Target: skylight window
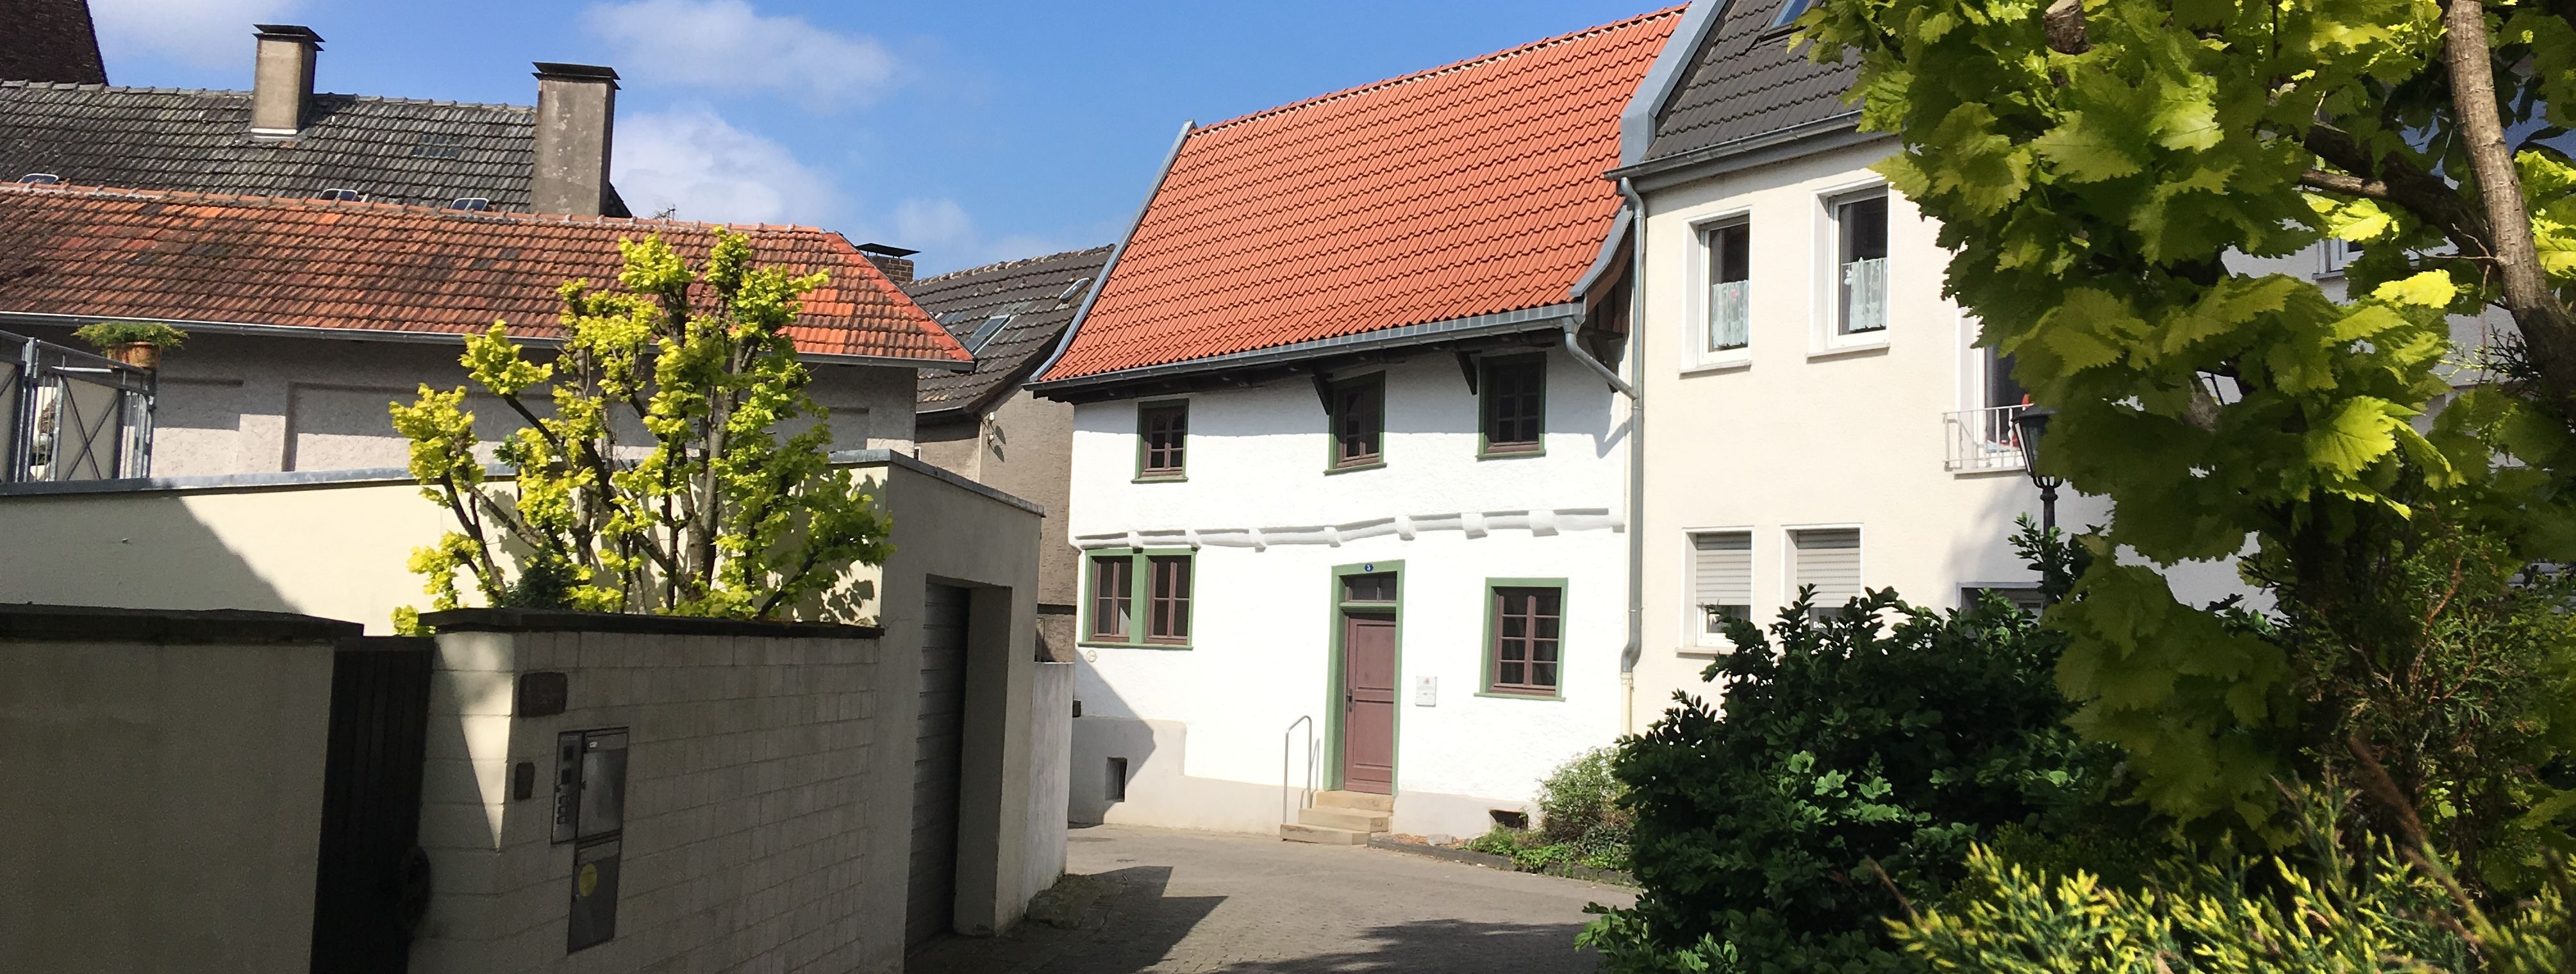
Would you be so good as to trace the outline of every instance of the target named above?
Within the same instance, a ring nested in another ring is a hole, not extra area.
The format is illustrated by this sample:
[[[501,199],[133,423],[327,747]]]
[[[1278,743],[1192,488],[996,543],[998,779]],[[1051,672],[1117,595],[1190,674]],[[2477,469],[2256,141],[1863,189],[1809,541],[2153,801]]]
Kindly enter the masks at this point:
[[[331,201],[338,201],[355,202],[364,200],[364,194],[354,189],[344,188],[328,188],[321,192],[320,199]]]
[[[1015,315],[1025,308],[1028,302],[1017,302],[997,308],[982,324],[980,324],[964,343],[970,353],[979,354],[982,348],[1006,326]]]
[[[61,183],[60,175],[49,173],[30,173],[21,177],[20,184],[37,185],[51,185]]]
[[[475,197],[467,197],[454,200],[444,208],[454,211],[485,211],[490,209],[490,203],[489,198]]]
[[[1806,11],[1811,6],[1811,0],[1785,0],[1770,25],[1771,30],[1788,26]]]

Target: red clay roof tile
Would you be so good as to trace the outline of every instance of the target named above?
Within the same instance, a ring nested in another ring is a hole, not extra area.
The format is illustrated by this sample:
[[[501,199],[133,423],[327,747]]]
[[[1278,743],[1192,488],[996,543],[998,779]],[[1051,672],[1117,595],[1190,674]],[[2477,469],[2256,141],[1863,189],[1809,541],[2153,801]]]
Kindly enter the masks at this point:
[[[0,312],[394,332],[458,334],[481,331],[498,317],[523,336],[560,336],[558,285],[571,278],[612,286],[621,264],[617,241],[655,235],[696,260],[712,245],[714,225],[671,221],[454,212],[404,205],[54,186],[0,185]],[[972,356],[839,234],[813,228],[762,226],[733,228],[750,236],[759,263],[799,272],[825,270],[828,283],[808,295],[791,334],[803,353],[964,362]]]
[[[1620,114],[1678,20],[1678,7],[1200,128],[1190,132],[1069,348],[1043,380],[1076,378],[1390,328],[1562,303],[1596,255],[1621,200],[1602,173],[1618,164]]]

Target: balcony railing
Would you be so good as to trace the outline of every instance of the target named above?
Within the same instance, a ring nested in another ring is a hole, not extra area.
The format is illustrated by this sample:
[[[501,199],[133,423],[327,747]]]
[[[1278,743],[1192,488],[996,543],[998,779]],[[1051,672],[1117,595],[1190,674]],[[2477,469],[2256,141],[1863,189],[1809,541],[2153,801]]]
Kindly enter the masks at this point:
[[[0,331],[0,483],[130,478],[149,476],[155,379],[153,372],[63,346]]]
[[[1952,472],[2021,469],[2024,465],[2016,417],[2027,407],[2022,404],[1946,413],[1944,422],[1948,445],[1945,467]]]

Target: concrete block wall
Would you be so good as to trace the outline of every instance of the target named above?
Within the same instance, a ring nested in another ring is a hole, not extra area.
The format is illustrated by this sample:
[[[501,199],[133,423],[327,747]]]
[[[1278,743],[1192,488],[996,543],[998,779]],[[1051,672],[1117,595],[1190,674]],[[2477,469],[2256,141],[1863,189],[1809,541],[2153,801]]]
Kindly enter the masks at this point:
[[[905,849],[909,823],[871,820],[869,791],[911,781],[885,777],[884,758],[910,762],[910,680],[890,681],[877,639],[760,637],[609,632],[468,632],[442,633],[433,682],[420,844],[430,852],[436,891],[411,963],[414,972],[635,971],[662,965],[688,970],[842,971],[883,968],[901,959],[902,892],[863,884],[861,861]],[[631,733],[615,938],[578,952],[566,952],[574,844],[550,842],[557,732],[622,727]],[[514,714],[518,677],[534,671],[562,671],[568,681],[568,709],[552,717]],[[512,765],[532,761],[537,785],[525,800],[510,795]],[[896,721],[883,713],[888,694],[905,694]]]

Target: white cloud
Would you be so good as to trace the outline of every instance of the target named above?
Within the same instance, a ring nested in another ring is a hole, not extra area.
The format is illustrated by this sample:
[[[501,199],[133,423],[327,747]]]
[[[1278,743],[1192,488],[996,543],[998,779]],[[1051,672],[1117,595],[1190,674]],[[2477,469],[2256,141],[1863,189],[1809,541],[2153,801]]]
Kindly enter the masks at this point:
[[[253,24],[289,22],[303,0],[90,0],[90,8],[113,78],[119,65],[131,58],[169,58],[200,67],[238,66],[246,83],[254,49]]]
[[[701,106],[620,117],[614,133],[612,179],[633,213],[643,217],[670,211],[676,218],[714,222],[762,222],[828,226],[841,204],[829,177],[799,161],[785,145],[736,128],[710,110]]]
[[[884,242],[922,251],[916,259],[921,274],[928,275],[991,263],[1057,253],[1092,244],[1066,245],[1061,241],[1034,234],[1018,233],[988,236],[960,203],[945,197],[904,199],[893,208],[891,234]]]
[[[872,101],[896,72],[895,58],[873,38],[824,30],[797,16],[764,16],[744,0],[633,0],[629,2],[593,4],[583,15],[587,30],[614,45],[620,72],[643,83],[690,85],[729,91],[769,90],[787,94],[811,107],[824,110]]]

